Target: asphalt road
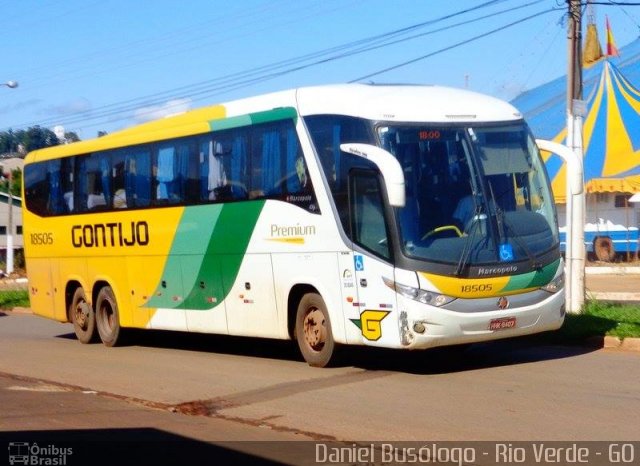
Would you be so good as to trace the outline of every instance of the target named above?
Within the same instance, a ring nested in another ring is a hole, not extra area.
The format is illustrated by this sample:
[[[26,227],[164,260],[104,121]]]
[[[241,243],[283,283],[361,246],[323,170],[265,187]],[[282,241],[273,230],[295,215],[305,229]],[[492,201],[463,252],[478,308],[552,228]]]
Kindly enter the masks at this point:
[[[529,440],[640,441],[640,353],[545,345],[533,338],[476,345],[465,352],[443,350],[413,353],[359,348],[346,350],[339,368],[311,369],[299,359],[294,345],[288,342],[163,332],[137,332],[130,346],[109,349],[101,345],[82,345],[73,337],[72,327],[26,314],[0,313],[0,433],[15,435],[27,431],[122,429],[141,438],[170,436],[199,442],[312,440],[316,441],[477,440],[512,441]],[[294,464],[304,461],[286,459],[286,448],[276,448],[271,458]]]

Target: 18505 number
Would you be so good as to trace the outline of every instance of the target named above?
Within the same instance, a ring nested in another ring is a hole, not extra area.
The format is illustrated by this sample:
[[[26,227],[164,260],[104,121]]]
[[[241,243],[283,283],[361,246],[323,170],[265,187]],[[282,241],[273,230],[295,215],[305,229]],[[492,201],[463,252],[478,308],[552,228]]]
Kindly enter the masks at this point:
[[[42,233],[30,233],[30,243],[33,245],[50,245],[54,243],[53,237],[53,233],[49,232]]]
[[[468,293],[487,292],[492,291],[492,284],[473,284],[471,285],[462,285],[461,288],[461,292],[464,293]]]

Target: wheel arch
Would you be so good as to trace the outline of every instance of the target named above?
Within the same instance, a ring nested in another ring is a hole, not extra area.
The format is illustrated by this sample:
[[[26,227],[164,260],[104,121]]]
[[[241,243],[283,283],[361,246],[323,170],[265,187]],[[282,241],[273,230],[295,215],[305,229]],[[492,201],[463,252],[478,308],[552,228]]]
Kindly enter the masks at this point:
[[[97,297],[100,291],[103,287],[107,286],[111,287],[115,295],[115,291],[111,285],[107,280],[101,279],[99,280],[98,280],[93,284],[91,296],[92,300],[91,299],[92,305],[95,309],[95,304],[97,300]]]
[[[295,340],[295,328],[297,308],[303,296],[308,293],[316,293],[322,296],[318,289],[312,285],[305,283],[300,283],[293,286],[289,291],[287,305],[287,331],[290,339]]]
[[[316,293],[322,298],[326,306],[331,324],[331,329],[334,340],[338,343],[342,344],[347,343],[344,322],[344,313],[341,305],[341,295],[340,291],[331,293],[331,288],[328,286],[322,286],[322,284],[313,284],[308,281],[293,284],[289,291],[287,301],[287,334],[290,339],[295,340],[295,324],[298,305],[303,296],[308,293]]]
[[[65,309],[65,313],[69,322],[71,322],[70,307],[76,289],[81,288],[85,291],[85,295],[88,300],[89,296],[87,294],[86,288],[80,280],[76,278],[71,278],[66,282],[65,289],[64,299]],[[92,304],[93,300],[89,303]]]

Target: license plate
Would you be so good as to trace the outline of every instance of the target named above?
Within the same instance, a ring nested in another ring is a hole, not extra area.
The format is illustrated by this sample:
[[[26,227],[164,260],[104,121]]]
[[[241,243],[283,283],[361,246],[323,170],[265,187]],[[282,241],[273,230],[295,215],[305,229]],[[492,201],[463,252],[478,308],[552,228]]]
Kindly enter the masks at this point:
[[[506,317],[508,318],[503,318],[491,320],[489,326],[489,330],[499,330],[515,328],[516,326],[516,317]]]

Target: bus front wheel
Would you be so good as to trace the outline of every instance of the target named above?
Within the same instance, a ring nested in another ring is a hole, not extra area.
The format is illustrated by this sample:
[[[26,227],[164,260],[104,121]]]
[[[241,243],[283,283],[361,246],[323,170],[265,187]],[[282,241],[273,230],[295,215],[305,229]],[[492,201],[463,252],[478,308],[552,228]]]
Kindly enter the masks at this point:
[[[321,296],[315,293],[308,293],[303,296],[298,306],[296,317],[296,337],[301,353],[305,360],[310,366],[317,367],[324,367],[328,365],[334,355],[335,347],[335,343],[332,335],[329,317],[326,306]]]
[[[74,327],[74,331],[79,341],[84,344],[90,343],[96,341],[96,318],[94,310],[87,301],[83,288],[79,287],[75,291],[69,309],[69,317]]]
[[[117,303],[113,290],[108,286],[104,286],[99,292],[96,301],[96,322],[99,336],[105,346],[112,347],[117,345],[121,335],[121,329],[119,319],[119,315]]]

